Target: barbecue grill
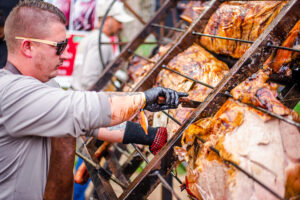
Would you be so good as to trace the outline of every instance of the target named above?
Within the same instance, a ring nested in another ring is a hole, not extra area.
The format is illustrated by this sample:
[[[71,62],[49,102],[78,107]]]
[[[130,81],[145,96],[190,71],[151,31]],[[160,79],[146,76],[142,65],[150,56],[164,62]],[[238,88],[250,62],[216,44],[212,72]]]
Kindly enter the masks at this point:
[[[160,70],[166,70],[184,77],[196,83],[207,87],[213,89],[209,96],[198,107],[183,124],[166,112],[162,112],[180,126],[173,137],[169,140],[167,144],[153,159],[148,160],[147,154],[145,154],[134,144],[135,152],[127,156],[127,161],[122,166],[118,163],[118,159],[122,153],[127,155],[126,151],[115,148],[115,152],[110,149],[106,143],[99,154],[106,157],[109,169],[99,166],[99,159],[94,156],[97,150],[95,139],[87,139],[76,154],[83,158],[95,187],[99,199],[146,199],[160,182],[178,199],[180,199],[172,188],[165,179],[168,174],[172,174],[178,182],[183,183],[172,171],[180,163],[174,153],[174,146],[179,146],[183,132],[194,122],[199,119],[212,116],[216,113],[228,98],[232,97],[228,91],[230,91],[247,78],[259,70],[270,55],[277,49],[282,49],[299,52],[299,49],[288,48],[280,46],[287,34],[293,27],[300,18],[300,1],[296,0],[290,0],[284,7],[277,16],[256,41],[241,40],[239,39],[203,34],[206,25],[210,17],[223,1],[217,0],[208,1],[207,7],[190,25],[183,29],[181,28],[182,22],[174,22],[175,26],[171,27],[165,26],[163,22],[167,15],[175,9],[179,1],[175,0],[166,0],[153,17],[136,36],[132,41],[125,46],[119,56],[107,66],[100,76],[97,82],[90,90],[98,91],[104,88],[114,75],[115,72],[122,67],[134,56],[138,56],[141,58],[154,63],[154,65],[144,78],[136,84],[131,90],[132,92],[145,90],[152,87]],[[216,87],[201,82],[175,71],[168,67],[168,63],[173,57],[182,52],[188,47],[192,45],[200,36],[211,37],[248,43],[252,45],[241,58],[237,60],[230,60],[232,66],[229,71]],[[151,61],[147,58],[133,53],[143,42],[152,33],[159,29],[164,31],[160,31],[161,35],[155,35],[158,39],[162,38],[165,31],[169,31],[169,35],[175,41],[169,50],[156,62]],[[299,74],[296,69],[293,73],[293,80],[284,82],[285,86],[280,95],[282,101],[287,107],[292,108],[297,104],[300,96],[299,89]],[[234,167],[243,173],[273,195],[279,199],[285,199],[268,187],[268,183],[264,183],[258,180],[231,160],[222,159],[225,163]],[[256,109],[300,128],[300,123],[285,118],[262,108],[250,105]],[[130,183],[129,178],[144,160],[147,164],[141,173]],[[123,192],[118,198],[109,183],[109,179],[115,182],[123,189]],[[220,156],[219,152],[214,146],[209,147],[216,155]],[[130,10],[141,21],[140,17],[131,9]],[[205,139],[197,138],[200,142],[205,143]]]

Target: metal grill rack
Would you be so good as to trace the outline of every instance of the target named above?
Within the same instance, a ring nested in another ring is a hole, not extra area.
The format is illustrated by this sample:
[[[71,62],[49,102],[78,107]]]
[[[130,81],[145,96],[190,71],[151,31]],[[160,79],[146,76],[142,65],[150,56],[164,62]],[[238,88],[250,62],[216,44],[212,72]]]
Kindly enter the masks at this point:
[[[150,21],[144,27],[131,42],[126,45],[118,57],[111,63],[106,68],[100,76],[97,82],[90,90],[98,91],[104,88],[107,82],[112,78],[113,74],[127,62],[135,54],[134,51],[142,44],[149,34],[153,33],[157,28],[170,30],[174,32],[181,32],[181,33],[169,50],[157,61],[148,73],[131,91],[145,90],[151,88],[158,73],[162,70],[168,70],[212,89],[212,91],[208,96],[183,124],[164,112],[172,120],[176,122],[180,127],[166,145],[152,160],[148,161],[147,155],[145,155],[134,145],[136,151],[132,154],[127,156],[127,160],[124,165],[120,166],[118,162],[118,156],[108,148],[104,149],[107,160],[109,160],[110,172],[97,164],[100,161],[93,156],[96,150],[94,138],[86,141],[77,154],[84,159],[93,182],[99,199],[146,199],[149,194],[161,183],[178,199],[180,199],[164,179],[170,172],[175,177],[178,182],[182,181],[172,173],[172,171],[179,163],[174,153],[174,146],[180,146],[180,143],[182,135],[189,125],[201,118],[213,116],[230,96],[228,92],[254,73],[258,71],[264,62],[271,54],[276,49],[283,49],[280,45],[283,41],[288,33],[300,18],[300,0],[290,0],[277,16],[256,41],[238,41],[250,43],[251,47],[247,51],[240,59],[235,62],[229,71],[216,87],[214,87],[185,76],[169,68],[167,64],[173,57],[182,52],[201,36],[212,37],[217,36],[203,35],[204,29],[210,17],[223,1],[217,0],[213,0],[209,1],[208,7],[185,29],[164,26],[162,22],[170,11],[175,8],[179,1],[175,0],[166,0]],[[297,83],[293,82],[287,84],[282,94],[281,100],[290,108],[296,104],[300,95]],[[284,198],[268,187],[266,183],[262,183],[248,173],[233,162],[229,160],[222,160],[226,163],[231,165],[246,175],[280,200]],[[294,125],[300,127],[299,123],[289,120],[263,109],[250,105],[256,109]],[[129,178],[143,161],[146,161],[147,165],[139,175],[130,183]],[[108,181],[110,179],[120,185],[124,192],[118,198]],[[211,150],[219,156],[219,151],[212,146]],[[233,38],[221,38],[229,40],[238,40]],[[205,143],[205,140],[198,138],[200,142]],[[286,49],[292,51],[300,51],[296,49]]]

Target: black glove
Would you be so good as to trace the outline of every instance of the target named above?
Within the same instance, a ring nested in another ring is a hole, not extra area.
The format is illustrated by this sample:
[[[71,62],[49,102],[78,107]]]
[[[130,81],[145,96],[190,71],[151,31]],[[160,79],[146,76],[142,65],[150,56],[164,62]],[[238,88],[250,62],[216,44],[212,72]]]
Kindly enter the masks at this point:
[[[150,152],[156,155],[162,147],[166,144],[167,140],[167,132],[166,128],[162,127],[155,128],[151,127],[148,127],[148,135],[146,135],[143,129],[139,124],[133,122],[127,121],[123,141],[124,144],[133,143],[138,144],[149,145]]]
[[[188,93],[181,92],[177,92],[171,89],[160,87],[156,87],[143,92],[145,93],[146,101],[146,105],[144,109],[153,112],[155,112],[168,109],[173,109],[178,107],[179,103],[179,97],[184,97],[188,96]],[[158,104],[158,97],[161,96],[166,98],[164,99],[166,99],[164,104]]]

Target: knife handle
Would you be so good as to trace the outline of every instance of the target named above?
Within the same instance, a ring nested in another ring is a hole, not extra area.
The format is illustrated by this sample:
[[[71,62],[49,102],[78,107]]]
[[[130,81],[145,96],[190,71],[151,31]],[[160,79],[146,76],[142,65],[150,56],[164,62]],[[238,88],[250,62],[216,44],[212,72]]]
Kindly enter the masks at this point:
[[[165,104],[166,99],[164,98],[166,97],[159,96],[158,99],[158,104]],[[179,103],[185,102],[189,102],[190,100],[186,97],[180,97],[179,99]]]

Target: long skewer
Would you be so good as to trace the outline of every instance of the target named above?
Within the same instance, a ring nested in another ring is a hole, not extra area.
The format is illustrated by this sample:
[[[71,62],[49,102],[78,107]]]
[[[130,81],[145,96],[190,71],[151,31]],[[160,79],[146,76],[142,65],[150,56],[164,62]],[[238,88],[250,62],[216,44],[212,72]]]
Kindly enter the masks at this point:
[[[215,38],[220,39],[230,40],[235,41],[247,43],[251,44],[255,42],[253,41],[252,41],[240,39],[233,38],[220,36],[208,34],[201,33],[194,31],[192,33],[193,35],[197,35],[202,36]],[[267,45],[267,47],[276,48],[286,50],[298,52],[300,52],[300,49],[297,49],[285,47],[281,46],[273,45],[272,44],[270,41]],[[176,28],[168,26],[157,24],[153,23],[152,26],[162,28],[176,31],[180,32],[184,32],[185,31],[184,29]]]
[[[82,159],[92,166],[97,170],[101,170],[105,172],[109,177],[109,179],[110,179],[124,189],[128,187],[126,186],[111,173],[105,169],[103,168],[98,164],[97,164],[93,161],[89,159],[79,152],[77,151],[75,151],[75,154]]]

